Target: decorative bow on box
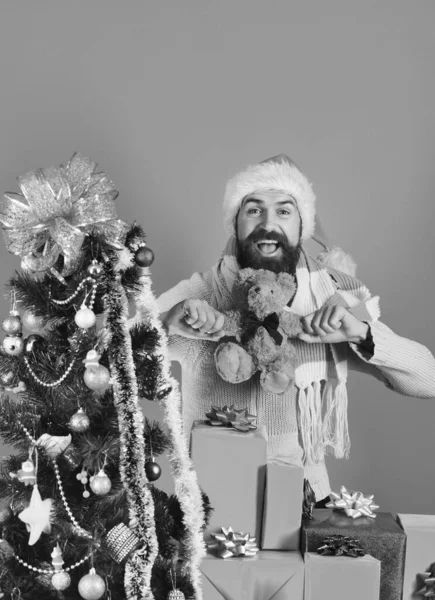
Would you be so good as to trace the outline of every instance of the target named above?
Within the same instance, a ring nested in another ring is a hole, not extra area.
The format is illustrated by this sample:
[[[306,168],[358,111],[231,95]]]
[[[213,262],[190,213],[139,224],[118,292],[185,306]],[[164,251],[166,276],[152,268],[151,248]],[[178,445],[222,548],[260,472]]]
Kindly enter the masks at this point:
[[[346,515],[354,519],[361,517],[366,517],[377,518],[373,511],[380,507],[373,502],[374,495],[364,496],[362,492],[348,491],[346,487],[342,486],[339,494],[332,492],[331,493],[332,500],[326,504],[326,507],[336,509],[343,509]]]
[[[365,552],[359,541],[360,540],[353,539],[347,536],[339,535],[333,535],[323,539],[323,545],[316,549],[318,553],[325,556],[347,556],[357,558],[365,555]]]
[[[5,200],[0,216],[0,221],[5,235],[8,251],[22,257],[22,267],[34,272],[42,272],[53,268],[60,255],[64,257],[64,265],[60,275],[68,276],[77,268],[81,247],[86,234],[91,231],[103,236],[107,243],[118,249],[123,247],[128,226],[118,219],[114,202],[119,193],[105,173],[95,173],[97,163],[75,152],[66,167],[61,165],[33,171],[19,177],[18,181],[22,194],[9,193],[5,194]]]
[[[251,430],[255,430],[256,428],[254,421],[256,421],[256,417],[248,413],[247,409],[235,409],[233,405],[229,407],[226,406],[220,407],[212,405],[210,412],[206,413],[206,416],[210,425],[215,426],[221,426],[232,427],[238,431],[247,432]]]
[[[209,542],[207,546],[209,550],[217,551],[217,556],[222,558],[237,557],[250,557],[255,556],[259,549],[258,548],[255,541],[255,537],[251,537],[249,533],[245,534],[240,532],[234,532],[231,527],[227,528],[222,527],[222,533],[212,534],[210,535],[214,538],[215,542]]]

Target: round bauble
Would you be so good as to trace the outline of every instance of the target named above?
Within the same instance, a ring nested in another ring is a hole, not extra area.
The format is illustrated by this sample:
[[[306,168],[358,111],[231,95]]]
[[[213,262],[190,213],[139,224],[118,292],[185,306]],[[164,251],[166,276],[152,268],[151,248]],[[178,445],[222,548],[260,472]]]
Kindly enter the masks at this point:
[[[95,324],[96,320],[96,316],[94,312],[90,309],[86,307],[82,307],[75,315],[75,322],[79,327],[83,329],[87,329],[91,327]]]
[[[22,320],[24,327],[28,330],[32,332],[38,332],[43,329],[45,325],[45,321],[43,317],[36,315],[30,311],[26,310],[23,315]]]
[[[19,315],[10,315],[3,321],[2,326],[3,330],[9,335],[14,335],[18,333],[21,333],[22,329],[22,324],[21,319]]]
[[[38,334],[32,334],[24,339],[24,350],[26,354],[29,354],[36,351],[41,349],[45,341],[45,338]]]
[[[92,568],[89,573],[80,579],[78,586],[78,590],[81,596],[86,600],[98,600],[105,594],[106,586],[103,578],[96,573],[95,569]]]
[[[1,509],[0,510],[0,527],[1,527],[12,521],[14,514],[10,506],[8,506]]]
[[[69,421],[69,426],[71,430],[77,433],[81,433],[85,431],[89,428],[90,424],[90,420],[82,408],[78,408],[80,409],[74,414],[72,416]]]
[[[22,337],[12,336],[7,336],[3,341],[2,345],[4,350],[8,355],[13,356],[17,356],[23,353],[24,345]]]
[[[173,590],[171,590],[168,595],[168,600],[185,600],[185,596],[183,592],[181,590],[175,589]]]
[[[98,366],[86,368],[84,375],[84,381],[87,387],[93,390],[100,390],[104,389],[108,385],[110,378],[110,374],[107,368],[102,365],[98,365]]]
[[[90,487],[93,492],[97,495],[103,495],[107,494],[111,490],[112,484],[110,479],[105,472],[101,469],[98,473],[90,478]]]
[[[71,578],[69,574],[65,571],[60,571],[55,573],[54,573],[52,577],[51,582],[53,586],[57,591],[61,591],[65,590],[69,587],[71,582]]]
[[[96,279],[98,279],[103,275],[104,271],[103,266],[97,262],[95,261],[94,263],[94,261],[88,266],[87,270],[90,276]]]
[[[162,471],[161,472],[161,467],[156,463],[154,459],[151,459],[151,460],[145,463],[145,471],[148,481],[152,482],[157,480],[160,476]]]
[[[150,248],[146,246],[142,246],[137,249],[135,253],[134,259],[136,264],[141,267],[148,267],[153,263],[154,259],[154,253]]]
[[[15,374],[11,371],[6,372],[8,373],[3,374],[0,376],[0,380],[1,384],[7,386],[11,386],[15,383],[17,383],[17,380]]]

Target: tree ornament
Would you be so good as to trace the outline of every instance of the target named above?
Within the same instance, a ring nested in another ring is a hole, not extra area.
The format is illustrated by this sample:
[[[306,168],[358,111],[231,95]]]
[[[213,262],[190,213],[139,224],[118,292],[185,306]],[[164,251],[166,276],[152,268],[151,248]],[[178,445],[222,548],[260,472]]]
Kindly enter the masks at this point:
[[[8,355],[13,356],[19,356],[23,351],[24,346],[23,339],[17,336],[7,336],[3,341],[2,345],[4,350]]]
[[[41,348],[45,341],[44,337],[38,334],[32,334],[24,339],[24,348],[25,354],[29,354]]]
[[[26,486],[30,485],[34,485],[36,481],[36,471],[35,466],[30,456],[31,452],[29,450],[29,458],[21,464],[21,469],[17,473],[12,475],[17,477],[19,481],[25,484]]]
[[[83,329],[87,329],[91,327],[95,324],[96,320],[96,316],[94,312],[83,304],[80,309],[75,316],[75,322],[77,326]]]
[[[23,326],[29,331],[37,333],[42,330],[45,326],[45,321],[43,317],[36,315],[29,310],[26,310],[23,315],[22,320]]]
[[[42,500],[37,484],[35,484],[33,490],[29,506],[18,515],[18,518],[26,524],[29,531],[30,531],[30,535],[28,544],[33,545],[38,541],[42,533],[42,532],[49,533],[51,529],[50,516],[53,500],[49,499]]]
[[[12,336],[22,333],[22,322],[19,314],[13,314],[14,311],[11,311],[10,315],[4,319],[3,324],[2,322],[2,327],[4,331],[7,335]]]
[[[152,482],[157,480],[160,476],[162,471],[161,472],[161,468],[152,456],[149,462],[148,460],[145,464],[145,473],[147,477],[148,481]]]
[[[1,527],[12,521],[14,514],[11,507],[7,506],[0,509],[0,527]]]
[[[108,552],[113,560],[119,564],[127,560],[136,549],[140,547],[140,541],[136,534],[126,525],[123,523],[119,523],[119,524],[110,529],[105,538],[105,542]]]
[[[16,394],[24,392],[27,390],[27,387],[24,381],[19,381],[18,385],[14,387],[6,387],[5,390],[8,391],[12,392]]]
[[[52,558],[52,562],[55,572],[52,577],[51,582],[54,588],[58,591],[62,591],[68,588],[71,582],[71,579],[68,573],[63,570],[62,567],[64,563],[62,553],[58,543],[51,554]]]
[[[89,498],[90,496],[90,492],[86,489],[86,485],[89,481],[88,474],[86,470],[87,469],[82,468],[82,471],[76,475],[76,477],[84,486],[83,497],[85,498]]]
[[[6,560],[7,559],[13,556],[14,552],[13,548],[11,546],[4,538],[0,538],[0,564],[3,564]]]
[[[95,259],[93,259],[92,263],[88,266],[87,270],[90,276],[96,279],[98,279],[103,275],[104,271],[103,266]]]
[[[168,595],[168,600],[185,600],[185,596],[183,592],[182,591],[178,589],[173,589],[175,590],[171,590]]]
[[[37,441],[37,446],[44,448],[46,454],[51,460],[55,460],[62,452],[64,452],[71,442],[72,438],[71,433],[67,436],[53,436],[46,433],[41,435]]]
[[[105,472],[104,469],[100,469],[100,471],[95,475],[91,476],[90,481],[90,487],[93,492],[97,495],[103,495],[107,494],[110,490],[112,486],[111,480],[110,479]]]
[[[81,596],[86,600],[99,600],[104,594],[106,590],[106,586],[103,578],[97,574],[95,569],[91,568],[88,574],[81,578],[78,585],[78,590]]]
[[[72,415],[69,421],[69,428],[76,433],[80,433],[84,432],[89,429],[90,424],[90,420],[86,413],[84,412],[83,408],[80,407],[76,413]]]
[[[146,246],[141,246],[136,250],[135,254],[134,259],[137,265],[141,267],[149,267],[153,263],[154,259],[154,254],[152,250]]]
[[[93,390],[102,390],[107,386],[110,380],[110,374],[107,368],[99,364],[100,355],[93,349],[88,352],[83,362],[85,365],[84,381],[87,387]]]
[[[9,371],[6,373],[1,375],[0,378],[1,384],[5,386],[9,386],[13,385],[13,383],[17,381],[15,374],[11,371]]]
[[[68,468],[73,471],[77,469],[81,463],[83,459],[81,454],[79,450],[71,443],[61,455],[60,458],[64,460]]]

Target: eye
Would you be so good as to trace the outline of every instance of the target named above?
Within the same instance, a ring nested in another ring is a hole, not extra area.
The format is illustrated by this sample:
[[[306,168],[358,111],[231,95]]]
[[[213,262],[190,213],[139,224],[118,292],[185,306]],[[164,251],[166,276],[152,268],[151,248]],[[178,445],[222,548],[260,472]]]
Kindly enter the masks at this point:
[[[250,214],[258,214],[260,213],[260,209],[258,208],[252,208],[248,209],[247,213]]]

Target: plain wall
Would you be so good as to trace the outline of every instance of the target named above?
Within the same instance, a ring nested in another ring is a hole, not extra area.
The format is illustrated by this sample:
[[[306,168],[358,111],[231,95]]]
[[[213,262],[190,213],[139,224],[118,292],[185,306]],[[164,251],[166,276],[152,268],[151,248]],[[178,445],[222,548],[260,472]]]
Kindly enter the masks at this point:
[[[156,295],[198,270],[204,270],[214,264],[225,242],[221,216],[221,200],[226,179],[246,164],[286,151],[312,180],[318,199],[318,211],[329,237],[352,254],[359,264],[358,275],[381,300],[382,318],[395,331],[435,349],[433,306],[434,291],[435,89],[434,0],[365,0],[268,1],[109,1],[77,2],[3,0],[0,4],[0,187],[17,192],[15,177],[32,169],[66,162],[75,149],[92,157],[111,176],[121,193],[117,203],[121,219],[142,222],[156,256],[152,271]],[[349,414],[352,449],[349,461],[328,460],[333,490],[342,485],[373,494],[382,511],[434,513],[435,492],[434,441],[435,401],[401,397],[364,375],[349,375]],[[5,282],[20,261],[1,249],[0,281]],[[162,487],[171,489],[169,467],[163,459]],[[143,404],[151,418],[159,414],[158,405]],[[2,302],[0,319],[8,315],[8,302]]]

